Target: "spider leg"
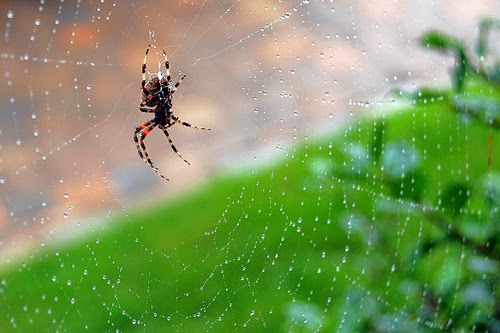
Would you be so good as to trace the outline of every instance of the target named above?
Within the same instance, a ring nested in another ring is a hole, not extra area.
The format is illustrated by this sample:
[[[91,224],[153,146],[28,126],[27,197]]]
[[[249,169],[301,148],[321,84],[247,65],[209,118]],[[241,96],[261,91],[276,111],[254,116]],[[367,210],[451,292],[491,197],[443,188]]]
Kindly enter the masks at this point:
[[[177,82],[175,84],[170,93],[171,96],[175,91],[176,91],[178,87],[185,78],[186,76],[187,75],[183,75],[181,79]]]
[[[156,125],[152,119],[143,123],[135,128],[134,135],[134,142],[136,143],[136,147],[139,155],[148,165],[153,166],[153,162],[149,158],[144,142],[143,142],[145,138],[149,133]]]
[[[157,125],[152,119],[147,121],[136,127],[134,134],[134,142],[136,143],[136,147],[139,155],[143,161],[147,163],[159,176],[168,181],[169,179],[164,176],[153,163],[149,156],[144,141],[146,137]]]
[[[175,122],[187,127],[188,127],[201,130],[211,130],[210,128],[200,127],[196,126],[181,120],[177,117],[173,115],[172,116],[172,117]]]
[[[151,44],[150,43],[148,47],[147,47],[143,62],[141,70],[142,72],[141,90],[143,91],[145,86],[146,80],[146,66],[148,53],[151,46]]]
[[[161,126],[160,128],[162,129],[171,147],[176,154],[185,162],[189,165],[191,164],[181,155],[176,147],[173,142],[167,130],[167,127]]]
[[[162,49],[165,62],[166,72],[166,77],[167,81],[170,81],[171,79],[170,70],[170,66],[169,62],[167,58],[167,56],[164,50],[163,51]]]
[[[140,106],[140,111],[143,112],[150,113],[154,113],[155,111],[156,106],[152,107],[148,106],[143,103],[141,103]]]

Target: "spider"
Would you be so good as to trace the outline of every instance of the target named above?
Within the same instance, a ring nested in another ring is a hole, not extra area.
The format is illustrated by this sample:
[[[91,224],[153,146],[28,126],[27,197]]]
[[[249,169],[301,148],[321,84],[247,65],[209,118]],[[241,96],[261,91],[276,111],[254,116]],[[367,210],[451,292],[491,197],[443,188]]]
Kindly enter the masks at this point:
[[[154,117],[136,127],[134,133],[134,138],[139,156],[163,179],[168,180],[158,169],[153,163],[149,156],[144,143],[145,138],[153,129],[157,127],[161,129],[165,135],[173,151],[185,162],[189,165],[190,164],[179,152],[172,140],[167,129],[177,123],[192,128],[203,130],[210,130],[209,128],[199,127],[183,121],[173,114],[172,107],[172,96],[186,76],[182,76],[180,80],[174,84],[170,74],[170,65],[164,50],[163,51],[164,62],[166,70],[165,75],[160,71],[148,81],[146,83],[146,66],[148,53],[152,45],[150,44],[146,50],[142,67],[142,80],[141,84],[142,100],[140,107],[140,112],[154,113]]]

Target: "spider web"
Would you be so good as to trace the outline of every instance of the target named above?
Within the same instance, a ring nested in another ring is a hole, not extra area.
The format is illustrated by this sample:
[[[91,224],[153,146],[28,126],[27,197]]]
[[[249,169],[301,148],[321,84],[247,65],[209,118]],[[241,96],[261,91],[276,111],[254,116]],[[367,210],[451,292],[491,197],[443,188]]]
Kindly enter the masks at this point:
[[[479,18],[498,11],[498,2],[483,0],[470,7],[467,1],[266,1],[48,1],[31,2],[3,1],[0,8],[2,14],[0,148],[0,309],[2,331],[40,329],[48,331],[265,331],[303,332],[324,331],[436,331],[452,326],[435,319],[450,313],[459,318],[460,297],[483,295],[486,291],[480,283],[464,289],[467,270],[481,265],[484,274],[495,274],[464,246],[445,245],[427,261],[417,261],[430,233],[439,233],[417,215],[442,208],[440,203],[421,204],[417,197],[394,198],[371,182],[367,157],[375,149],[365,140],[380,128],[385,138],[392,135],[384,127],[396,110],[390,90],[448,85],[447,74],[454,60],[419,50],[418,37],[430,27],[458,33],[472,46]],[[149,43],[148,79],[164,70],[162,50],[167,53],[174,82],[187,75],[173,99],[173,111],[182,120],[212,129],[209,133],[175,125],[169,133],[190,166],[174,155],[161,131],[153,131],[146,141],[150,157],[170,181],[162,181],[138,156],[132,138],[133,128],[152,116],[139,111],[142,58]],[[479,160],[474,154],[475,128],[458,120],[429,115],[422,120],[415,114],[407,126],[409,138],[399,146],[382,146],[385,156],[394,151],[414,151],[423,136],[448,142],[463,158],[439,150],[432,190],[439,198],[446,189],[442,181],[448,173],[459,174],[466,185],[478,180],[469,169]],[[396,161],[396,177],[404,178],[415,159],[430,160],[431,153]],[[436,290],[446,290],[452,302],[446,305],[441,296],[429,297]],[[432,270],[420,285],[411,277]],[[349,168],[349,174],[331,176],[341,166]],[[414,308],[433,315],[415,316]],[[16,281],[29,281],[30,290]],[[368,118],[373,126],[363,126]]]

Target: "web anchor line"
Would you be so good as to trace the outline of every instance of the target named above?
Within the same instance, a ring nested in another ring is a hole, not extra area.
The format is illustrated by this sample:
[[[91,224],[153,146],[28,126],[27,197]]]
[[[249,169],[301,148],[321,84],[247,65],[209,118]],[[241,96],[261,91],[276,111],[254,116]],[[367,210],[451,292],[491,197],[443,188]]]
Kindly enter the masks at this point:
[[[188,67],[197,65],[198,62],[210,59],[219,55],[230,49],[231,49],[238,45],[243,43],[257,34],[265,31],[271,28],[276,24],[282,21],[291,17],[293,13],[298,11],[298,9],[304,5],[309,4],[309,0],[303,0],[296,6],[291,10],[286,12],[274,20],[266,24],[257,30],[222,49],[208,56],[196,59],[193,63],[181,67]]]

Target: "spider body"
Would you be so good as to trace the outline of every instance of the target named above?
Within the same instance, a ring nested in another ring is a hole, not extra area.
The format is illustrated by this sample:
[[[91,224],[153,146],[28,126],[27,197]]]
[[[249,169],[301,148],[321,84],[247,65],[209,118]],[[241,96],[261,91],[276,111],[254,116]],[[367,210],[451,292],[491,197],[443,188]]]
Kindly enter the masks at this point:
[[[168,180],[158,169],[153,163],[148,154],[144,141],[147,135],[156,127],[162,129],[173,151],[183,160],[188,164],[190,163],[181,156],[173,142],[167,129],[177,123],[187,127],[203,130],[210,130],[207,128],[195,126],[181,120],[175,116],[172,110],[172,96],[186,76],[185,74],[177,83],[173,84],[170,73],[170,65],[164,50],[163,53],[166,71],[165,74],[159,72],[148,81],[146,81],[147,56],[151,45],[148,45],[142,66],[142,80],[141,84],[142,100],[140,107],[140,112],[154,113],[154,118],[147,121],[136,127],[134,133],[134,140],[139,156],[161,177]]]

